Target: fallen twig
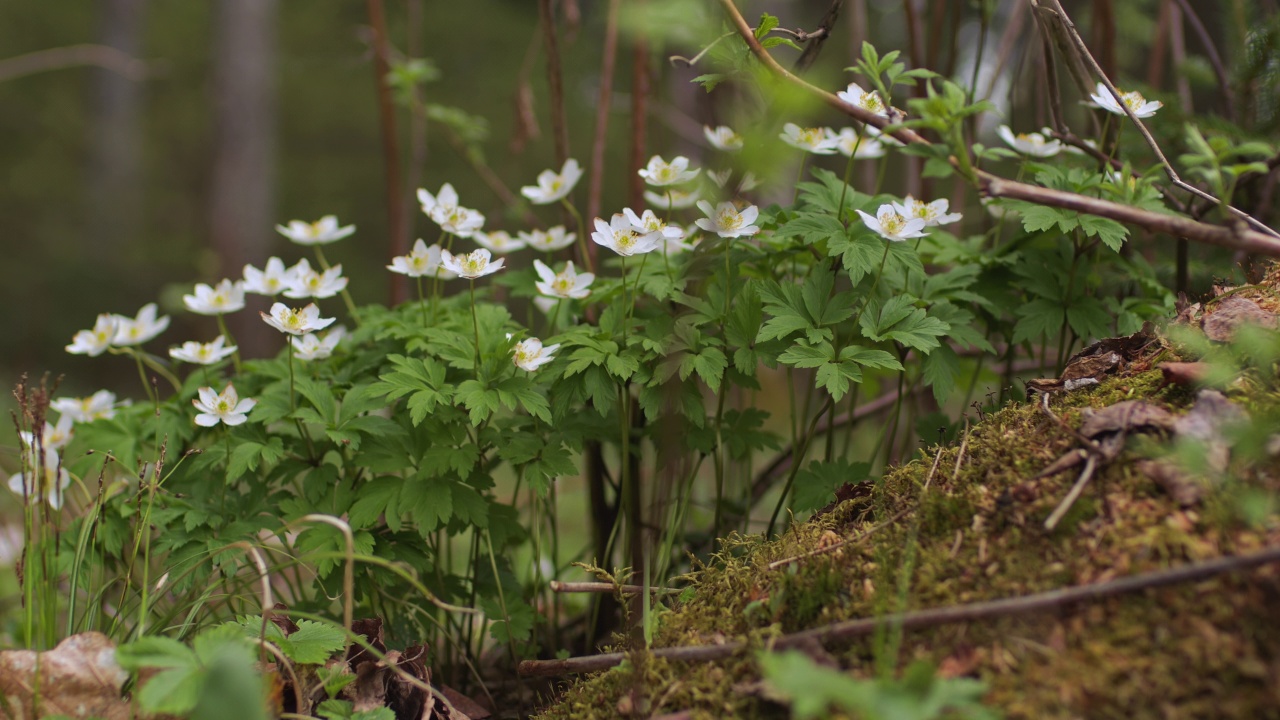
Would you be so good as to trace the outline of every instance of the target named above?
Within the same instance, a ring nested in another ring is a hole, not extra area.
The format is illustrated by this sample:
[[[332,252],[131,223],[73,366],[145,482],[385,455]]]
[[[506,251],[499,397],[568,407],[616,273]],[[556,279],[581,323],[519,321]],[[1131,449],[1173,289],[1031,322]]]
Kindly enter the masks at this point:
[[[643,586],[626,584],[618,585],[605,582],[571,582],[551,581],[548,587],[555,593],[592,593],[605,594],[617,592],[626,595],[634,595],[641,594],[644,590]],[[650,593],[667,594],[677,593],[682,590],[676,588],[649,587]]]
[[[1100,583],[1074,586],[1034,594],[840,622],[778,637],[767,645],[774,650],[796,647],[809,643],[848,639],[871,634],[879,627],[889,625],[911,630],[972,621],[1005,617],[1056,608],[1080,602],[1088,602],[1150,589],[1200,581],[1228,573],[1243,571],[1280,561],[1280,547],[1272,547],[1252,554],[1223,557],[1174,569],[1149,572]],[[518,674],[525,676],[550,676],[601,671],[619,665],[628,654],[619,652],[555,660],[532,660],[519,663]],[[737,641],[718,645],[687,646],[655,649],[649,653],[651,657],[688,662],[713,661],[730,657],[749,648],[748,642]]]
[[[769,563],[766,569],[773,570],[799,560],[834,551],[847,546],[860,544],[871,537],[876,532],[892,524],[908,514],[909,510],[902,510],[893,516],[863,531],[855,536],[830,545],[813,550],[796,556],[786,558]]]

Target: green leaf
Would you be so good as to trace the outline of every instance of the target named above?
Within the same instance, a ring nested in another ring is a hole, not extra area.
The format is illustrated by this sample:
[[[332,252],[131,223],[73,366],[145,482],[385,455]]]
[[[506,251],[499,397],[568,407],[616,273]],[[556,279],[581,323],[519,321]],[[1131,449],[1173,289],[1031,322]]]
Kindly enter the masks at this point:
[[[1019,318],[1015,326],[1012,340],[1015,344],[1044,337],[1055,338],[1065,322],[1065,312],[1061,304],[1053,301],[1037,298],[1015,309],[1015,315]]]
[[[792,365],[799,368],[815,368],[835,360],[833,346],[825,341],[816,346],[810,346],[802,344],[794,345],[778,356],[778,361],[782,363]]]
[[[860,323],[863,333],[867,338],[878,342],[892,340],[927,354],[940,346],[939,337],[944,337],[951,328],[947,323],[927,315],[924,309],[914,307],[916,298],[902,293],[891,298],[882,305],[877,301],[872,301],[862,316]]]
[[[923,363],[923,378],[930,387],[938,404],[944,403],[956,386],[960,371],[959,358],[951,347],[947,345],[942,345],[926,357]]]
[[[401,478],[386,477],[375,479],[361,485],[358,489],[358,498],[348,511],[348,522],[355,529],[373,527],[379,518],[385,514],[388,526],[394,531],[400,531],[400,517],[399,500],[401,488],[408,481]]]
[[[346,635],[342,627],[326,623],[303,619],[297,621],[298,630],[288,635],[280,645],[284,654],[296,663],[319,665],[324,663],[335,653],[343,649],[345,645]]]
[[[1091,237],[1098,237],[1107,247],[1116,252],[1120,250],[1128,235],[1128,231],[1125,226],[1114,220],[1090,215],[1079,215],[1079,226],[1084,233]]]
[[[831,462],[816,461],[812,462],[796,476],[791,509],[797,513],[811,511],[825,506],[834,500],[836,490],[846,484],[858,484],[870,479],[870,463],[852,463],[842,458]]]
[[[401,492],[401,502],[404,509],[408,511],[416,523],[418,532],[424,537],[449,521],[453,516],[453,495],[451,489],[453,483],[441,480],[412,479],[405,482]]]
[[[392,354],[387,358],[395,370],[380,376],[380,382],[370,385],[368,393],[380,393],[388,400],[394,400],[407,395],[412,422],[416,426],[439,405],[450,403],[450,388],[444,383],[445,369],[443,364],[431,359],[408,358],[400,355]]]
[[[506,615],[497,597],[482,598],[479,604],[489,620],[494,621],[490,628],[490,636],[499,643],[505,644],[511,641],[522,642],[527,640],[531,637],[535,616],[532,605],[522,602],[517,602],[509,594],[506,598]]]

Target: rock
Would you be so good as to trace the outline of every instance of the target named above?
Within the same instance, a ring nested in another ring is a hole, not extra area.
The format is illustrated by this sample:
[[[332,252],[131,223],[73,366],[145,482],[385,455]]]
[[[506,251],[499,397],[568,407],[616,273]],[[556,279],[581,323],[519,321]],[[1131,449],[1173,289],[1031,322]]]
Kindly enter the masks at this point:
[[[100,718],[104,720],[129,720],[134,717],[130,703],[122,698],[122,688],[129,675],[116,663],[115,644],[101,633],[88,632],[66,638],[52,650],[42,653],[26,650],[0,652],[0,693],[4,697],[6,717],[45,717],[59,715],[75,718]],[[39,666],[38,680],[36,674],[37,662]]]

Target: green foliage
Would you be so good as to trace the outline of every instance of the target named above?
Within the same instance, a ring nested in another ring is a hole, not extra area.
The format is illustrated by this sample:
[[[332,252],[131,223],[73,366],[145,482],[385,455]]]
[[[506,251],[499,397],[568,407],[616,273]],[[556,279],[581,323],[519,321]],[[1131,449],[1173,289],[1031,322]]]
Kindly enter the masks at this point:
[[[206,718],[241,718],[248,720],[267,717],[264,708],[265,688],[261,677],[254,669],[255,656],[253,648],[238,627],[222,627],[208,630],[196,636],[190,646],[166,637],[145,637],[117,648],[116,657],[122,668],[135,673],[143,669],[158,670],[142,686],[136,696],[141,706],[146,712]]]
[[[820,666],[797,650],[781,653],[761,653],[757,659],[763,675],[774,689],[790,700],[793,718],[804,720],[829,717],[831,707],[867,718],[899,718],[903,720],[932,720],[944,718],[968,718],[974,720],[992,720],[1001,716],[998,712],[983,705],[981,701],[986,690],[982,683],[968,678],[939,679],[929,664],[917,663],[907,668],[901,680],[889,679],[861,680],[841,672]]]

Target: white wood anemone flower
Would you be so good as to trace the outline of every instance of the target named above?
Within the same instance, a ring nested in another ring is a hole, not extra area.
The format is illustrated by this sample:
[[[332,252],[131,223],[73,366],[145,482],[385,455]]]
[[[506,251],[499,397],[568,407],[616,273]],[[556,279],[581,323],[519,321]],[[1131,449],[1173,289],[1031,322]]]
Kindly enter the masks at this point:
[[[650,186],[661,187],[672,185],[678,185],[692,180],[700,173],[700,168],[689,169],[689,159],[683,156],[677,156],[668,164],[661,156],[655,155],[650,158],[646,167],[637,172]]]
[[[294,350],[294,356],[300,361],[309,361],[326,359],[330,357],[339,343],[347,334],[346,330],[340,325],[327,332],[322,339],[315,333],[289,338]]]
[[[888,108],[876,90],[865,90],[859,85],[851,82],[844,91],[837,92],[837,98],[851,105],[868,111],[885,118],[889,117]]]
[[[243,282],[224,279],[214,287],[201,283],[196,284],[193,294],[183,296],[183,302],[187,309],[194,313],[204,315],[223,315],[243,309],[245,305],[245,286]]]
[[[119,347],[140,345],[154,338],[164,331],[169,326],[170,320],[169,316],[157,317],[158,309],[156,303],[148,303],[142,307],[134,318],[120,315],[115,315],[116,331],[111,344]]]
[[[471,239],[484,248],[496,253],[503,254],[520,250],[526,247],[526,242],[518,237],[513,238],[507,231],[498,230],[490,232],[474,232]]]
[[[202,387],[198,389],[198,398],[191,401],[200,412],[195,416],[194,422],[201,427],[213,427],[220,423],[230,426],[242,425],[247,419],[247,413],[257,404],[257,400],[248,398],[240,399],[232,384],[228,384],[222,393],[218,393],[211,387]]]
[[[713,207],[708,201],[699,201],[698,206],[708,217],[695,220],[698,227],[707,232],[715,233],[724,238],[731,238],[754,235],[761,229],[753,224],[760,212],[755,205],[749,205],[739,211],[732,202],[723,202]]]
[[[450,183],[444,183],[438,193],[434,195],[422,188],[418,189],[416,195],[424,214],[430,217],[433,211],[438,207],[450,209],[458,206],[458,195]]]
[[[696,188],[688,190],[669,188],[664,191],[656,191],[646,190],[643,197],[650,206],[666,211],[693,207],[700,198],[700,190]]]
[[[443,268],[441,257],[442,249],[438,243],[428,247],[422,239],[418,239],[408,255],[393,257],[391,265],[385,266],[391,271],[411,277],[430,277],[442,279],[452,279],[457,276]]]
[[[505,257],[492,262],[492,255],[488,249],[478,249],[466,254],[455,255],[446,250],[441,250],[441,259],[443,267],[458,276],[472,280],[498,271],[504,266]]]
[[[322,299],[335,296],[348,286],[348,278],[342,276],[342,264],[337,264],[322,272],[318,272],[312,269],[308,261],[304,257],[291,269],[292,275],[290,285],[283,291],[286,297],[294,299],[305,299],[309,298]]]
[[[1137,90],[1127,92],[1120,92],[1121,102],[1138,118],[1147,118],[1153,116],[1164,105],[1159,101],[1148,101]],[[1125,110],[1103,83],[1097,83],[1095,92],[1090,97],[1102,108],[1114,114],[1125,115]]]
[[[553,353],[559,348],[561,344],[556,344],[544,347],[541,341],[537,338],[529,338],[516,343],[513,349],[513,361],[516,366],[528,372],[533,372],[554,359]]]
[[[70,415],[62,414],[55,426],[46,421],[41,436],[41,447],[48,449],[62,449],[72,440],[74,420]],[[35,434],[27,431],[20,431],[19,436],[22,443],[26,448],[31,449],[35,443]]]
[[[321,318],[317,307],[313,302],[301,309],[291,308],[282,303],[277,302],[272,305],[270,312],[259,312],[265,322],[280,331],[292,335],[304,335],[327,327],[334,322],[336,318]]]
[[[354,233],[356,229],[355,225],[341,226],[336,216],[328,215],[312,223],[299,220],[291,220],[287,226],[280,225],[276,226],[277,231],[295,243],[302,245],[319,245],[332,243],[347,237]]]
[[[559,173],[549,169],[541,172],[537,177],[537,185],[521,187],[521,194],[535,204],[540,205],[555,203],[566,197],[571,192],[582,175],[582,170],[576,159],[568,158]]]
[[[872,216],[861,210],[856,210],[866,226],[888,240],[893,241],[902,241],[909,238],[923,237],[928,234],[922,231],[926,228],[926,222],[919,218],[909,218],[899,213],[894,204],[883,204],[878,208],[876,216]]]
[[[455,206],[451,208],[444,209],[438,205],[429,217],[445,231],[461,238],[469,238],[482,229],[486,219],[482,213],[468,208]]]
[[[66,351],[71,354],[82,354],[94,357],[100,355],[110,347],[116,334],[116,316],[109,314],[99,314],[93,329],[76,331],[71,344],[65,347]]]
[[[114,417],[116,400],[115,394],[107,390],[99,390],[90,396],[79,398],[59,398],[52,401],[49,406],[64,416],[71,417],[75,423],[91,422],[98,419],[110,419]]]
[[[50,447],[45,447],[43,461],[39,461],[34,451],[28,453],[28,465],[31,471],[13,474],[8,480],[8,487],[15,493],[26,498],[40,497],[54,509],[60,509],[63,499],[63,492],[71,483],[71,476],[62,466],[58,452]]]
[[[572,261],[568,261],[564,269],[558,274],[540,260],[535,259],[533,265],[540,279],[535,285],[536,289],[544,296],[562,299],[584,299],[590,294],[589,288],[595,278],[594,273],[577,273]]]
[[[745,144],[742,136],[727,126],[718,126],[714,128],[703,125],[704,135],[709,143],[718,150],[729,152],[741,150]]]
[[[1022,154],[1043,158],[1055,156],[1061,151],[1062,145],[1060,141],[1051,137],[1051,130],[1046,127],[1040,132],[1020,133],[1014,134],[1010,127],[1002,124],[997,129],[997,135],[1008,145]]]
[[[595,231],[590,235],[594,242],[613,251],[619,255],[625,257],[652,252],[664,244],[664,236],[659,232],[650,232],[646,233],[632,225],[625,215],[618,213],[613,215],[609,223],[605,223],[601,218],[594,218]]]
[[[562,224],[546,230],[535,229],[527,232],[523,231],[518,232],[518,239],[525,243],[527,247],[544,252],[553,252],[571,246],[577,238],[576,233],[568,232]]]
[[[783,131],[779,136],[786,144],[801,150],[820,155],[830,155],[837,153],[836,142],[829,137],[830,129],[818,127],[803,128],[794,123],[786,123],[783,127]]]
[[[197,365],[213,365],[233,355],[237,350],[237,346],[225,346],[226,339],[222,334],[209,343],[202,343],[195,341],[184,342],[180,347],[171,348],[168,353],[173,359]]]
[[[876,159],[884,156],[886,152],[885,146],[876,138],[868,135],[860,135],[853,127],[844,127],[837,132],[827,127],[828,137],[835,142],[836,149],[843,155],[847,157],[856,154],[855,159]]]
[[[945,199],[941,199],[930,202],[918,200],[908,194],[903,202],[893,204],[895,210],[900,214],[910,219],[922,219],[927,227],[941,226],[962,220],[962,213],[948,213],[949,201]]]
[[[669,224],[660,219],[653,210],[645,210],[642,215],[638,215],[629,208],[624,208],[623,213],[636,230],[643,233],[659,232],[667,239],[680,239],[684,237],[685,233],[684,229],[676,224]]]
[[[293,268],[287,268],[279,257],[270,257],[264,269],[260,270],[247,263],[243,269],[243,284],[244,292],[269,296],[275,296],[287,289],[293,282],[294,272]]]

